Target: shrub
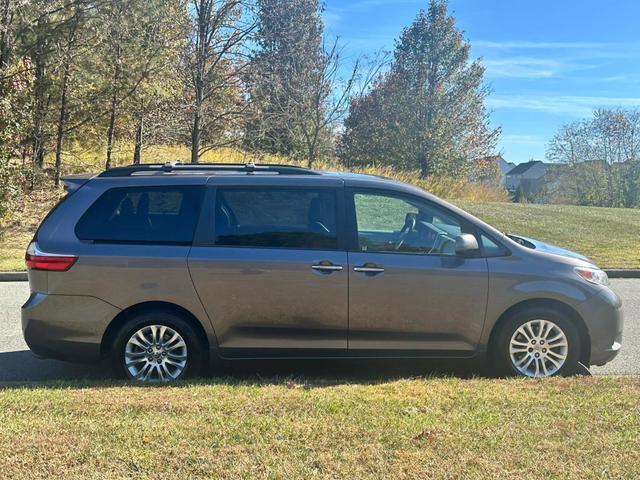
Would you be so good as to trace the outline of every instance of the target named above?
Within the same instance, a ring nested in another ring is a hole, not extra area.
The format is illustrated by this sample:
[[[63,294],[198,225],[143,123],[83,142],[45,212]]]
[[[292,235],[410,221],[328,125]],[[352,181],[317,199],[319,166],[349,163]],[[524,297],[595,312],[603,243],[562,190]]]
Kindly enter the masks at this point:
[[[10,217],[20,202],[22,196],[33,182],[33,176],[31,168],[25,166],[19,163],[13,162],[5,158],[0,157],[0,219],[5,219]]]
[[[419,170],[400,169],[392,166],[355,166],[348,168],[338,160],[322,160],[315,163],[314,168],[318,170],[348,171],[390,178],[414,185],[440,197],[451,199],[497,202],[509,202],[510,198],[506,191],[495,182],[485,181],[477,181],[464,177],[431,176],[421,180]],[[204,153],[201,162],[242,163],[253,161],[257,163],[276,163],[306,166],[306,162],[275,154],[258,154],[231,148],[221,148]],[[103,167],[103,151],[94,149],[87,149],[74,143],[66,153],[66,162],[63,174],[101,171]],[[169,145],[148,146],[143,152],[142,162],[189,161],[189,149],[183,146]],[[114,165],[130,164],[132,157],[133,145],[123,143],[114,152]],[[34,181],[38,186],[43,182],[38,176]],[[46,163],[51,164],[48,158]]]
[[[497,202],[509,202],[510,198],[505,189],[495,184],[487,182],[473,182],[461,177],[431,176],[425,179],[421,179],[419,170],[399,170],[389,166],[384,167],[357,167],[350,170],[356,173],[362,173],[395,179],[418,187],[437,196],[448,199]],[[327,163],[317,167],[338,170],[345,170],[339,165]]]

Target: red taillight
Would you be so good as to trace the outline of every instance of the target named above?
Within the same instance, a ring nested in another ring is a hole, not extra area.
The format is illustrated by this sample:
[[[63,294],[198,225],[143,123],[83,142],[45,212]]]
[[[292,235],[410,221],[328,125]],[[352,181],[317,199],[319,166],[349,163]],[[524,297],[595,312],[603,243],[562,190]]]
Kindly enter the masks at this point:
[[[31,242],[25,255],[26,266],[28,269],[61,272],[69,270],[77,260],[76,256],[63,255],[40,252],[36,242]]]

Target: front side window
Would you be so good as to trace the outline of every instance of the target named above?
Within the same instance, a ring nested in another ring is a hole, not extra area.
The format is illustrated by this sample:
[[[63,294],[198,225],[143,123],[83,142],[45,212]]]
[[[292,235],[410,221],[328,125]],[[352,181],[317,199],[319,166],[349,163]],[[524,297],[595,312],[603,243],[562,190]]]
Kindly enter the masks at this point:
[[[80,240],[100,242],[137,243],[190,244],[193,239],[202,201],[203,187],[195,186],[163,186],[161,187],[128,187],[114,188],[107,191],[87,210],[76,226],[76,235]]]
[[[335,191],[327,189],[294,189],[257,187],[255,188],[219,188],[216,195],[215,220],[215,244],[221,246],[237,246],[310,249],[337,249],[337,208]]]
[[[471,233],[460,220],[445,210],[418,199],[390,194],[376,193],[354,193],[354,200],[357,226],[358,250],[365,252],[388,252],[442,255],[455,255],[455,239],[462,233]]]

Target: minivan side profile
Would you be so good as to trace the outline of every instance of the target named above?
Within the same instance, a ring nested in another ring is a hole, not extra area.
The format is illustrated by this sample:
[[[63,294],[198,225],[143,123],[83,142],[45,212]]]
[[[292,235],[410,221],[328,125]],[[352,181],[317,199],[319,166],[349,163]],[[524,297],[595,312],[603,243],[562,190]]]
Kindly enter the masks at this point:
[[[499,373],[536,377],[573,374],[580,365],[603,365],[619,352],[623,325],[620,299],[608,288],[606,274],[584,259],[529,248],[458,208],[419,189],[399,182],[366,175],[324,172],[283,165],[225,164],[147,164],[113,168],[95,176],[78,176],[65,179],[69,195],[44,219],[26,253],[31,294],[21,311],[25,341],[36,355],[74,361],[91,361],[110,357],[120,374],[142,382],[172,381],[197,372],[217,359],[282,358],[460,358],[490,362]]]

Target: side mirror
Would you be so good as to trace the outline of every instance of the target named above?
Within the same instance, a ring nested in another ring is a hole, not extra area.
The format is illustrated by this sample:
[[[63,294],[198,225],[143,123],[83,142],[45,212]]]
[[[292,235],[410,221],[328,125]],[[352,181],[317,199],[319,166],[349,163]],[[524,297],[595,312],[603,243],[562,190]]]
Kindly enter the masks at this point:
[[[466,255],[473,252],[479,250],[479,246],[477,240],[475,236],[471,234],[462,234],[455,238],[455,253],[458,255]]]

